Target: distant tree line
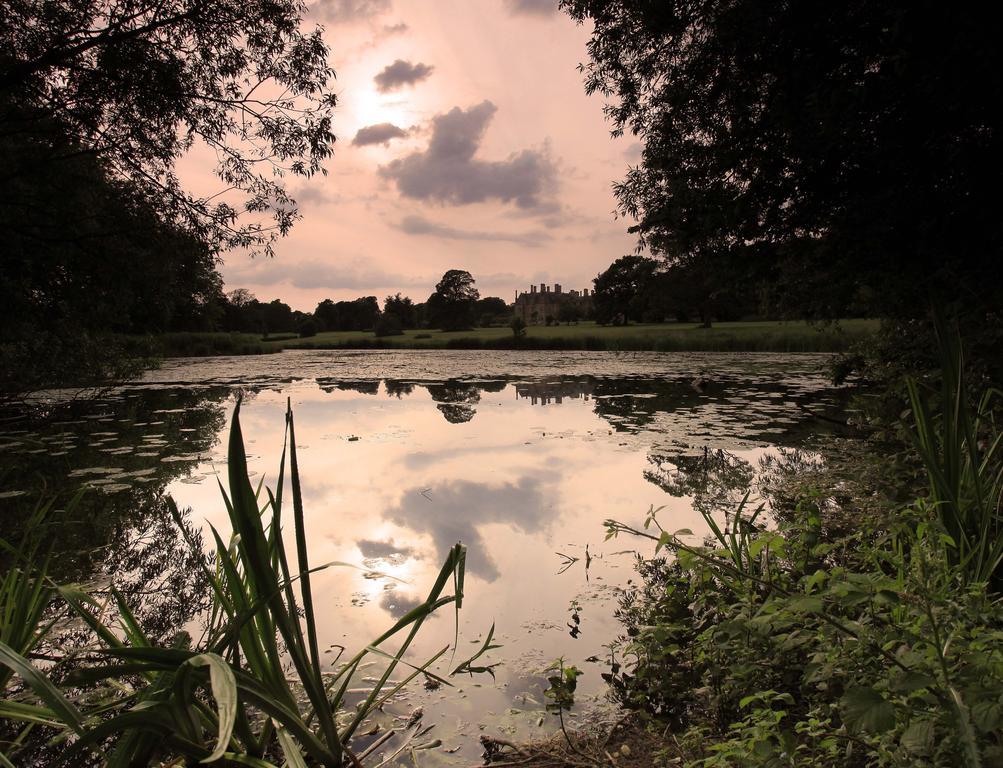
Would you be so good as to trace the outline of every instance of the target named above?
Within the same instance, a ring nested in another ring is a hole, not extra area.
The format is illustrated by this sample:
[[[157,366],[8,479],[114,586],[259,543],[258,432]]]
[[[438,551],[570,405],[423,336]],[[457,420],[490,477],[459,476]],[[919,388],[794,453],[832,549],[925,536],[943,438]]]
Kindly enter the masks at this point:
[[[771,317],[775,315],[759,290],[738,287],[731,279],[709,273],[687,262],[668,263],[664,260],[633,254],[619,258],[593,281],[593,317],[599,324],[621,324],[633,322],[654,323],[667,321],[698,322],[708,328],[713,321],[736,321],[750,316]]]
[[[410,329],[427,328],[459,330],[480,326],[508,324],[511,308],[499,297],[480,297],[471,274],[462,270],[449,270],[425,302],[417,303],[399,292],[384,298],[382,308],[376,296],[364,296],[349,300],[323,299],[311,313],[295,310],[281,300],[261,301],[246,288],[238,288],[223,294],[218,281],[214,283],[208,299],[199,308],[177,316],[155,329],[123,326],[123,332],[143,332],[151,330],[191,330],[259,333],[264,335],[296,333],[302,336],[312,336],[320,332],[343,331],[374,331],[379,335],[394,335]]]

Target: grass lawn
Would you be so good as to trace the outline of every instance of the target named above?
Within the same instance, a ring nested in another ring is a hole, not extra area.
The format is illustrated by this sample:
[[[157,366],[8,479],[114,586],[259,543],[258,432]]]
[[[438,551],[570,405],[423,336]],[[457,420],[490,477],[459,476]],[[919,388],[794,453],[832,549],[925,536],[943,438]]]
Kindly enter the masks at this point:
[[[717,323],[709,330],[694,324],[636,324],[625,326],[599,326],[592,322],[555,326],[528,326],[525,338],[516,343],[508,327],[479,328],[465,331],[411,330],[400,336],[378,338],[371,332],[325,332],[309,338],[263,341],[265,347],[321,349],[340,348],[451,348],[463,349],[494,348],[695,351],[739,351],[820,352],[845,350],[854,342],[876,331],[879,323],[875,320],[848,320],[820,329],[801,321],[784,322],[768,321]]]

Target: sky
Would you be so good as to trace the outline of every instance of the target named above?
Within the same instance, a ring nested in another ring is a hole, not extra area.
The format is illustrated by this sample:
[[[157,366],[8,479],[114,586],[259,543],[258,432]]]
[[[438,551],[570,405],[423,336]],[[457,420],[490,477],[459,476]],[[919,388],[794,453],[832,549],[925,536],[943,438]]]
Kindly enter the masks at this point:
[[[335,154],[326,163],[328,175],[288,181],[303,217],[277,245],[274,259],[227,253],[221,270],[227,291],[246,287],[261,300],[282,299],[294,308],[309,312],[322,300],[374,295],[381,299],[399,291],[423,302],[446,269],[467,269],[483,295],[499,296],[510,302],[531,284],[560,283],[564,290],[583,288],[615,259],[635,249],[635,237],[626,232],[630,221],[615,218],[612,186],[640,156],[634,137],[611,139],[600,96],[586,97],[577,64],[585,60],[589,30],[557,11],[555,0],[314,0],[306,21],[323,26],[336,73]]]

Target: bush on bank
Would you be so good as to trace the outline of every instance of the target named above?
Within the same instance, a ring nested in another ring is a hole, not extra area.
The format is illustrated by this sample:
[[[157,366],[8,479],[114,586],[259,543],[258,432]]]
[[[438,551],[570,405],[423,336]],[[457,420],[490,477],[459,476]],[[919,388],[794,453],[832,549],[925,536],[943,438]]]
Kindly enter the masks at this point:
[[[1003,764],[1003,542],[1001,434],[993,419],[999,392],[969,403],[960,353],[944,346],[939,391],[932,397],[913,381],[909,432],[928,479],[922,497],[891,515],[846,517],[830,486],[810,487],[811,475],[798,474],[799,492],[771,497],[775,527],[767,528],[742,507],[732,512],[723,528],[707,514],[714,535],[701,545],[688,544],[687,532],[663,530],[654,511],[640,531],[608,520],[608,535],[631,534],[656,541],[656,556],[638,563],[644,585],[623,597],[618,613],[627,630],[608,678],[620,702],[671,728],[686,767],[734,766],[851,767],[860,766],[978,766]]]

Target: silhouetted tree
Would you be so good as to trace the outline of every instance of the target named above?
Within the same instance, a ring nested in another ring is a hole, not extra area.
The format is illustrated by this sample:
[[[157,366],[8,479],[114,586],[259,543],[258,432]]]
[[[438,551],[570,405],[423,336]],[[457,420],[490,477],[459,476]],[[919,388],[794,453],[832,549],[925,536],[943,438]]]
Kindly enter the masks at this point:
[[[240,0],[166,0],[154,3],[137,0],[6,0],[0,36],[0,136],[23,136],[49,152],[48,162],[59,164],[75,153],[89,153],[113,179],[129,181],[129,193],[149,202],[161,218],[184,228],[215,249],[227,246],[260,246],[267,249],[274,237],[287,231],[297,214],[280,178],[282,174],[312,175],[331,152],[330,116],[336,99],[326,86],[333,77],[320,29],[303,29],[304,4],[298,0],[271,0],[265,3]],[[210,147],[220,159],[216,172],[225,187],[247,195],[240,205],[186,193],[174,170],[176,160],[197,143]],[[259,218],[240,222],[238,211],[271,215],[271,224]],[[67,151],[50,138],[54,129],[72,145]]]
[[[321,330],[335,331],[370,330],[375,328],[377,321],[380,316],[380,311],[376,296],[359,297],[352,301],[334,301],[327,299],[319,303],[313,314],[314,318]]]
[[[387,296],[384,301],[383,314],[386,317],[391,317],[395,318],[399,328],[404,329],[415,328],[417,324],[415,310],[415,306],[412,300],[399,292],[392,296]]]
[[[438,327],[444,330],[457,330],[469,328],[473,325],[475,304],[479,298],[479,292],[474,286],[475,281],[469,272],[462,270],[450,270],[445,273],[427,302],[428,322],[434,327]]]
[[[502,323],[506,321],[510,314],[508,306],[503,299],[496,297],[485,297],[477,300],[474,310],[476,317],[476,325],[483,326]]]
[[[696,265],[749,291],[751,279],[773,291],[773,305],[789,313],[836,317],[867,302],[880,314],[916,316],[931,297],[991,309],[1003,305],[1001,235],[996,204],[1001,151],[999,116],[1003,62],[995,28],[978,4],[904,0],[817,5],[751,0],[624,2],[617,0],[562,0],[561,6],[579,21],[592,25],[585,90],[611,97],[607,111],[617,135],[630,130],[643,142],[642,162],[615,188],[621,212],[640,221],[637,230],[652,251],[672,262]]]
[[[594,313],[597,322],[605,324],[611,323],[616,324],[632,321],[637,322],[646,319],[647,311],[654,299],[656,289],[655,276],[659,268],[659,263],[652,259],[634,255],[627,255],[618,259],[593,281],[595,289],[593,299]]]

